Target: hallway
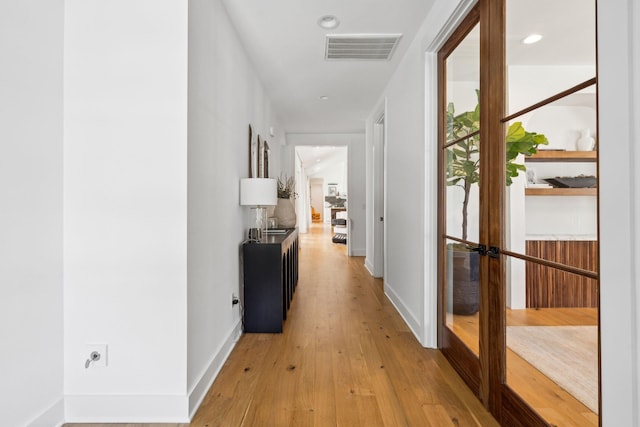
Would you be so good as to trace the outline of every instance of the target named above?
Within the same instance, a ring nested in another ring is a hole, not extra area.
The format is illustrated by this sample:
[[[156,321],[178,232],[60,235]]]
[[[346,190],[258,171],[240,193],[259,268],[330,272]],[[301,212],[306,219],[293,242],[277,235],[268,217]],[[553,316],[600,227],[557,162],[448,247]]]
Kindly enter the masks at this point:
[[[428,426],[492,426],[497,424],[455,373],[439,351],[422,348],[382,292],[382,281],[372,278],[363,266],[363,257],[346,257],[346,246],[331,243],[329,226],[314,224],[309,233],[300,235],[300,278],[283,334],[243,334],[189,426],[198,427],[231,426]]]
[[[345,246],[331,243],[329,227],[314,223],[310,233],[300,235],[300,279],[282,335],[250,334],[243,335],[208,394],[191,426],[335,426],[455,426],[494,425],[490,416],[457,376],[439,352],[422,348],[382,292],[382,282],[369,276],[360,257],[347,258]]]

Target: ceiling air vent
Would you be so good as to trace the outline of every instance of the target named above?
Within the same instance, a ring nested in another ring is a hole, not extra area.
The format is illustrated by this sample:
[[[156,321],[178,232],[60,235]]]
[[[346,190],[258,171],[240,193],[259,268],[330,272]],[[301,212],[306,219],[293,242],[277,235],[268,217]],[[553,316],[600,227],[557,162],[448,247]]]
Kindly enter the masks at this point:
[[[334,34],[326,36],[325,60],[389,60],[391,57],[402,35],[400,34],[347,34],[337,35]]]

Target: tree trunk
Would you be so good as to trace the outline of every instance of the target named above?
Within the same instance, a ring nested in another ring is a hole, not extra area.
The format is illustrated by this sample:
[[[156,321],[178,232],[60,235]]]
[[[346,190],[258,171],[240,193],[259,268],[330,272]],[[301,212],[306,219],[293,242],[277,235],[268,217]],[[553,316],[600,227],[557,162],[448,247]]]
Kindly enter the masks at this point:
[[[464,197],[462,209],[462,239],[467,241],[468,217],[468,206],[471,187],[471,183],[465,179],[464,190]]]

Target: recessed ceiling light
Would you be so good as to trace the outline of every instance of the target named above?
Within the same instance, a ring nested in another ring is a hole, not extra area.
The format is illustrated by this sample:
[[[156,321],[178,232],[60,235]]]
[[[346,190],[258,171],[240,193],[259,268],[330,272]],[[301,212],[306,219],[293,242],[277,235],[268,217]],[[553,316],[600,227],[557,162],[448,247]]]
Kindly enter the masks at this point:
[[[321,96],[320,95],[319,99],[324,101],[329,99],[329,97],[325,95]]]
[[[522,40],[522,43],[525,44],[533,44],[539,42],[542,38],[542,36],[538,34],[531,34]]]
[[[323,28],[326,29],[332,29],[336,28],[339,24],[339,20],[335,16],[331,15],[326,15],[321,17],[318,21],[318,25]]]

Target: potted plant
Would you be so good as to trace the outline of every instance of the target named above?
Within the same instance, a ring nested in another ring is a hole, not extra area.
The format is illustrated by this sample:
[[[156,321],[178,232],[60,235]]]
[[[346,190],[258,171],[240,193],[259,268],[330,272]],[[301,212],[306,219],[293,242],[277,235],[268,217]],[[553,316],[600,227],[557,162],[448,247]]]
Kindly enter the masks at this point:
[[[295,192],[295,181],[294,177],[288,177],[285,175],[280,175],[277,180],[277,185],[278,201],[274,211],[274,214],[277,219],[279,227],[288,228],[294,228],[296,224],[297,219],[294,205],[293,205],[292,201],[297,195]]]
[[[470,193],[474,184],[480,185],[480,175],[479,171],[480,161],[480,108],[478,103],[474,110],[456,114],[454,104],[449,102],[446,113],[447,125],[447,141],[453,141],[469,136],[446,150],[446,182],[448,186],[455,186],[463,189],[462,214],[462,240],[467,240],[468,224],[468,209]],[[479,254],[462,244],[454,243],[447,246],[450,263],[453,293],[450,297],[450,308],[457,314],[474,314],[478,309],[478,258]],[[510,186],[520,171],[526,171],[524,164],[515,163],[519,154],[530,155],[535,154],[539,145],[548,145],[548,140],[544,135],[526,131],[520,122],[514,122],[508,128],[506,138],[506,185]],[[479,90],[475,93],[479,98]]]

